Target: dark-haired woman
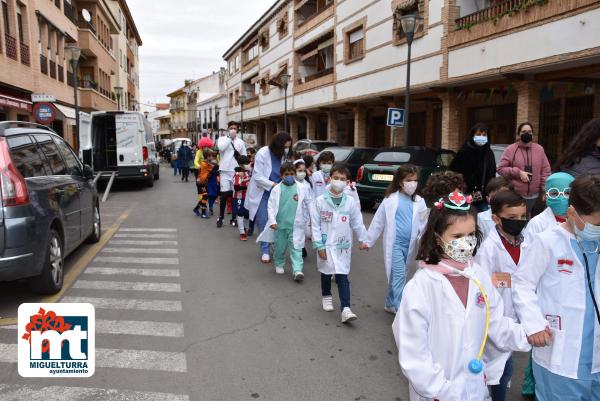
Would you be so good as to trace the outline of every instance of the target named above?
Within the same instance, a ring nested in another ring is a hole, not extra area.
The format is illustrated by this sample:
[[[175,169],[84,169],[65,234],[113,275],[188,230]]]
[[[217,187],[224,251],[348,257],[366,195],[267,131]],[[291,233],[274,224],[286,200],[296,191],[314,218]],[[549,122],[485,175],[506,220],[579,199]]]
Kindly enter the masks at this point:
[[[593,119],[583,126],[564,151],[564,156],[558,164],[561,171],[565,172],[576,178],[578,176],[586,174],[600,174],[600,119]]]
[[[386,192],[385,197],[374,216],[368,231],[367,244],[370,248],[384,232],[384,242],[383,246],[385,265],[388,281],[388,290],[384,308],[387,312],[395,314],[399,306],[406,279],[407,271],[414,261],[419,236],[423,229],[427,219],[427,208],[423,199],[415,193],[418,185],[419,171],[417,167],[407,164],[398,168],[391,183]]]
[[[272,188],[281,181],[280,172],[280,168],[282,163],[288,160],[292,143],[292,139],[290,135],[286,133],[278,133],[272,137],[269,145],[263,147],[256,153],[252,175],[248,188],[246,199],[246,203],[250,219],[255,221],[259,233],[263,232],[268,219],[268,201]],[[269,263],[271,259],[270,254],[269,243],[265,242],[260,242],[262,263]]]
[[[489,132],[488,127],[482,123],[477,123],[470,130],[467,139],[452,162],[449,168],[452,171],[462,174],[464,178],[466,186],[465,191],[472,195],[475,201],[474,205],[479,212],[487,210],[488,206],[486,199],[485,189],[488,183],[496,174],[496,167],[495,158],[490,146],[488,134]]]

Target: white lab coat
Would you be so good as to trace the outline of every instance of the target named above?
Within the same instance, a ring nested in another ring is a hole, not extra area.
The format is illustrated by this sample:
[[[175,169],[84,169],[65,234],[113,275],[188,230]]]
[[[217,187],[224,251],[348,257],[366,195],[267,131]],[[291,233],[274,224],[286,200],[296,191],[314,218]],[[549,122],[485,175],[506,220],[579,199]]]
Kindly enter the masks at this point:
[[[314,199],[316,199],[322,195],[327,192],[327,188],[329,180],[329,176],[325,174],[320,170],[313,172],[310,178],[312,185],[313,192],[314,196]]]
[[[548,206],[543,212],[531,219],[524,231],[524,236],[528,243],[532,243],[536,236],[540,233],[559,224],[552,210]]]
[[[357,235],[359,242],[365,242],[367,235],[367,231],[364,225],[360,209],[353,198],[343,193],[339,207],[335,207],[328,192],[315,200],[311,212],[312,237],[313,245],[316,249],[326,249],[327,260],[323,260],[317,256],[317,267],[320,272],[326,274],[349,274],[350,270],[353,232]]]
[[[485,401],[488,394],[484,374],[487,378],[487,382],[493,384],[499,382],[503,369],[494,368],[496,364],[486,364],[483,372],[476,376],[468,370],[468,363],[477,356],[483,339],[486,320],[486,306],[479,301],[479,289],[472,279],[469,283],[468,296],[466,309],[451,284],[441,273],[421,267],[405,287],[399,310],[393,323],[393,332],[399,351],[400,366],[411,384],[411,401],[429,401],[436,399],[443,401]],[[530,347],[522,327],[510,319],[503,316],[503,303],[501,298],[492,286],[491,280],[488,274],[476,264],[464,270],[468,274],[472,274],[479,279],[487,294],[490,305],[490,320],[489,339],[506,351],[511,350],[529,351]]]
[[[393,247],[396,235],[396,224],[395,217],[398,206],[398,193],[397,191],[384,199],[378,208],[369,227],[367,239],[366,243],[371,249],[382,233],[384,234],[383,247],[385,268],[388,280],[389,281],[391,271]],[[406,266],[407,273],[415,269],[415,259],[419,244],[419,240],[425,228],[429,213],[424,200],[420,197],[416,196],[413,202],[412,219],[412,229]]]
[[[555,374],[574,379],[577,375],[582,342],[582,332],[586,300],[586,287],[587,283],[585,269],[570,244],[575,237],[559,225],[539,234],[529,248],[513,280],[513,298],[515,309],[527,334],[531,335],[544,330],[547,326],[551,326],[545,316],[560,316],[561,328],[553,328],[553,340],[551,346],[534,348],[533,357],[536,363]],[[595,318],[594,339],[594,353],[592,361],[592,373],[600,373],[600,327]],[[596,289],[600,288],[600,259],[593,280]],[[558,263],[565,260],[571,261],[572,265]]]
[[[480,230],[482,234],[482,238],[485,240],[491,230],[492,231],[495,227],[495,223],[492,219],[491,209],[486,210],[486,211],[478,213],[477,218],[477,223]]]
[[[272,170],[271,153],[268,146],[263,146],[255,155],[254,167],[249,185],[246,193],[245,206],[249,213],[250,220],[254,220],[263,195],[265,191],[270,191],[275,183],[269,179]]]
[[[294,220],[293,237],[294,248],[299,249],[303,248],[305,243],[305,228],[309,221],[307,218],[309,214],[308,210],[310,209],[312,200],[310,191],[307,189],[308,184],[296,182],[296,184],[298,195],[296,215]],[[282,183],[280,183],[275,186],[271,192],[268,203],[268,220],[264,230],[270,230],[270,225],[277,224],[276,217],[279,210],[279,204],[280,200]]]
[[[236,137],[233,142],[229,136],[223,136],[218,139],[217,143],[217,147],[220,153],[219,168],[220,171],[229,172],[233,172],[238,165],[238,164],[234,157],[234,147],[242,155],[247,155],[245,142],[240,139]]]

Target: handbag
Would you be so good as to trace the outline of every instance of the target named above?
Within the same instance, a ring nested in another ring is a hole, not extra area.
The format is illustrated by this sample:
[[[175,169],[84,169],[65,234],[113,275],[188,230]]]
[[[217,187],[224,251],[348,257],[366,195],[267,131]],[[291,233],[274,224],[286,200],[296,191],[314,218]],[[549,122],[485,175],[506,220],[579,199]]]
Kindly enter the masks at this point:
[[[239,159],[241,155],[239,151],[237,151],[237,150],[233,144],[233,139],[230,143],[231,147],[232,146],[234,153],[234,158],[238,164],[239,166]]]

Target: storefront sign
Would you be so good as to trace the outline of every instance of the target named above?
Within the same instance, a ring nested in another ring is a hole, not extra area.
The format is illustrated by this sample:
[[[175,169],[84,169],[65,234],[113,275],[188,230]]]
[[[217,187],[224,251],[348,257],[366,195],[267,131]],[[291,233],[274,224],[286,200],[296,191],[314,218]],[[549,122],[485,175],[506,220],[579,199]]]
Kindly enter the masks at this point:
[[[41,103],[36,103],[33,108],[33,112],[36,122],[47,125],[47,124],[51,124],[54,120],[56,116],[56,110],[52,104],[43,102]]]
[[[30,103],[30,102],[11,97],[5,96],[0,94],[0,106],[5,106],[27,111],[30,112],[32,111],[32,107]]]
[[[52,103],[56,102],[56,99],[54,95],[42,94],[32,94],[31,97],[32,102],[36,103],[39,102],[48,102]]]

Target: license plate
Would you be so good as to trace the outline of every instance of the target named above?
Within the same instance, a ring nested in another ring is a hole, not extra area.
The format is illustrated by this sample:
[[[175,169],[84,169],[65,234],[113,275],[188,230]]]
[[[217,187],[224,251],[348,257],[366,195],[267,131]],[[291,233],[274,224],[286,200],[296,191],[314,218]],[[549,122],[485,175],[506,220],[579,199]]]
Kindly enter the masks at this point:
[[[393,179],[393,175],[389,174],[373,174],[372,177],[373,180],[378,181],[382,181],[391,182]]]

